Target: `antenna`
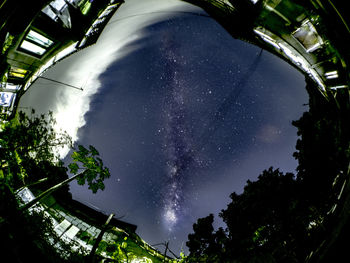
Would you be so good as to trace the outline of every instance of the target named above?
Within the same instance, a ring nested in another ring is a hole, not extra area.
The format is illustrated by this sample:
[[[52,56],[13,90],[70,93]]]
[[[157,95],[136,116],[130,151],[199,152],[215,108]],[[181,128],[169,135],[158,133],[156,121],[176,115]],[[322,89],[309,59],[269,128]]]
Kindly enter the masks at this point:
[[[75,86],[59,81],[48,78],[42,76],[38,76],[38,78],[40,78],[54,82],[60,84],[65,85],[69,87],[71,87],[75,89],[77,89],[83,91],[83,88],[82,88]]]

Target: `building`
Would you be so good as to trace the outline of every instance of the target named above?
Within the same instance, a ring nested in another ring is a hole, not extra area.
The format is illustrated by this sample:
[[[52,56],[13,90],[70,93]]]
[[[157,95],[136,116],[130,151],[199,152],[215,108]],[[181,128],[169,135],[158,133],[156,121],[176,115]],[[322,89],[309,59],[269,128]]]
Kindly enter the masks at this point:
[[[342,1],[329,1],[271,0],[187,0],[185,1],[201,7],[212,16],[234,37],[258,46],[274,54],[293,66],[315,82],[320,90],[326,97],[333,94],[339,89],[349,89],[349,71],[347,66],[350,62],[350,53],[347,47],[350,40],[350,32],[349,27],[350,19]]]
[[[350,17],[345,1],[337,0],[183,0],[203,8],[234,37],[258,46],[274,54],[293,66],[317,84],[318,89],[325,98],[337,97],[337,93],[349,93],[350,73],[348,67],[350,63]],[[96,42],[100,33],[108,19],[123,1],[56,0],[52,1],[43,0],[31,1],[20,0],[16,1],[0,0],[0,43],[2,43],[0,59],[0,112],[4,118],[10,118],[15,112],[17,103],[21,95],[42,72],[57,61],[83,48]],[[62,232],[75,237],[76,229],[63,220],[58,225]],[[344,184],[344,188],[350,188],[350,183]],[[348,203],[350,197],[345,197]]]
[[[109,222],[107,230],[104,225],[108,218],[108,215],[104,213],[72,199],[66,198],[57,198],[53,195],[50,195],[29,210],[43,211],[46,217],[50,218],[53,225],[54,230],[61,240],[69,245],[74,250],[89,254],[101,231],[104,231],[100,242],[103,249],[96,253],[101,259],[113,258],[113,254],[118,253],[118,248],[117,244],[126,248],[124,252],[119,251],[119,253],[128,253],[129,262],[176,262],[176,260],[166,256],[154,248],[149,245],[139,237],[136,233],[137,226],[118,219],[113,216]],[[25,187],[15,193],[22,203],[27,203],[36,197],[29,188]],[[53,243],[53,246],[58,245]],[[32,189],[36,191],[39,189]]]
[[[3,119],[12,118],[16,111],[16,107],[21,96],[36,78],[40,77],[41,73],[58,61],[69,55],[95,43],[107,22],[124,1],[120,0],[102,0],[98,1],[84,0],[59,0],[47,1],[41,0],[34,3],[26,1],[2,1],[0,4],[0,40],[2,44],[0,58],[0,113]]]

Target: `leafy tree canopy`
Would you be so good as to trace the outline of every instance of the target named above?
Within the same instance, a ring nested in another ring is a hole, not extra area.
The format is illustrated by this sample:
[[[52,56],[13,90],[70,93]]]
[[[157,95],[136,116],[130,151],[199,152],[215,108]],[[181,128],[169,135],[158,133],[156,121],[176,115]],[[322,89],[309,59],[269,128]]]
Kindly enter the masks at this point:
[[[65,132],[56,132],[53,127],[55,123],[52,113],[37,116],[33,109],[30,116],[22,112],[18,113],[17,117],[3,124],[0,130],[0,174],[10,185],[18,187],[25,185],[29,175],[27,170],[31,167],[36,166],[40,167],[39,163],[48,162],[57,166],[62,166],[57,157],[57,150],[61,147],[72,147],[72,142],[70,136]]]
[[[293,156],[298,160],[297,173],[295,177],[292,173],[283,174],[277,169],[270,168],[262,173],[255,182],[248,181],[242,194],[231,193],[231,203],[219,215],[223,220],[227,227],[224,232],[221,228],[215,232],[212,225],[213,215],[198,220],[193,227],[194,233],[189,235],[187,245],[191,254],[185,259],[189,262],[303,262],[307,256],[319,246],[321,241],[327,239],[327,227],[332,230],[332,223],[324,224],[330,209],[335,203],[339,203],[338,196],[344,181],[348,175],[350,152],[350,124],[348,120],[350,112],[349,94],[347,90],[341,91],[336,95],[332,94],[327,98],[322,95],[311,81],[307,81],[307,90],[310,96],[309,102],[310,108],[299,120],[292,122],[298,130],[299,138],[296,145],[296,151]]]
[[[77,175],[80,169],[85,170],[81,174],[82,176],[77,177],[78,184],[83,186],[86,182],[89,186],[89,189],[94,193],[96,193],[98,189],[104,190],[105,186],[103,182],[105,179],[110,177],[110,173],[108,168],[103,166],[102,158],[98,157],[99,153],[94,147],[90,145],[88,150],[83,145],[79,145],[78,148],[79,150],[73,152],[71,156],[73,161],[72,163],[68,165],[70,172]]]

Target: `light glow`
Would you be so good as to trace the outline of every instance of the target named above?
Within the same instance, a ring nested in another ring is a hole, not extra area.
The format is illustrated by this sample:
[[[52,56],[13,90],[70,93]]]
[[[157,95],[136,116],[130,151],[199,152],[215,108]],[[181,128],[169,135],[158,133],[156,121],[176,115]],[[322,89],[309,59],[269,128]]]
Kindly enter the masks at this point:
[[[43,48],[39,46],[27,41],[28,40],[24,40],[21,45],[20,48],[24,49],[28,51],[41,56],[42,55],[46,52],[46,49]]]
[[[13,67],[10,69],[9,76],[10,76],[23,79],[23,77],[24,79],[28,71],[20,68]]]
[[[14,72],[9,72],[9,76],[12,77],[19,78],[23,79],[25,76],[25,74]]]
[[[330,71],[332,72],[328,72],[324,74],[327,79],[334,79],[339,77],[338,74],[338,72],[336,71]]]
[[[177,220],[177,218],[174,210],[172,209],[167,209],[165,213],[165,218],[168,222],[173,223],[175,223]]]
[[[348,85],[337,85],[339,86],[334,86],[330,88],[333,90],[335,90],[344,88],[348,88]]]
[[[52,41],[46,37],[32,30],[31,29],[26,37],[26,39],[30,40],[44,47],[50,47],[53,43],[53,41]]]

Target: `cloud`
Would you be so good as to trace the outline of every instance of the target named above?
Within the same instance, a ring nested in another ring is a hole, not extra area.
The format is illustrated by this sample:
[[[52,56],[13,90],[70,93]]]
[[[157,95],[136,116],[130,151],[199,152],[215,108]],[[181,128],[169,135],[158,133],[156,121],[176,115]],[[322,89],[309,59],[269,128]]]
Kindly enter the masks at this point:
[[[123,4],[111,19],[102,33],[97,43],[65,59],[53,67],[44,74],[45,77],[54,79],[74,86],[83,87],[83,91],[51,83],[49,81],[41,79],[35,82],[21,99],[19,108],[34,107],[38,114],[52,111],[57,122],[56,130],[62,130],[67,131],[74,141],[78,140],[78,130],[85,125],[85,115],[90,109],[90,103],[92,98],[98,91],[101,87],[99,76],[107,70],[108,66],[117,60],[138,49],[138,45],[131,45],[137,40],[143,38],[142,29],[169,16],[166,11],[180,10],[185,7],[188,8],[190,5],[174,0],[159,0],[141,1],[130,0]],[[62,159],[68,152],[68,148],[60,152]]]

